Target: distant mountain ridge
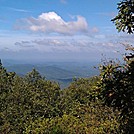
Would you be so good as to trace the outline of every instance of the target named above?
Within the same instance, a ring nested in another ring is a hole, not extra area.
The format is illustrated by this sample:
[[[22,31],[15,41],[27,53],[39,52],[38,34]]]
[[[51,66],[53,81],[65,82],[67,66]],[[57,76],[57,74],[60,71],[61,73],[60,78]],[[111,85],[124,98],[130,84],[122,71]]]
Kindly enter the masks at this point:
[[[86,77],[90,77],[99,74],[99,71],[96,69],[94,69],[95,64],[97,67],[97,63],[90,63],[72,62],[53,62],[45,62],[47,63],[37,64],[20,64],[22,63],[14,64],[10,63],[6,64],[5,65],[8,71],[16,72],[18,75],[23,76],[27,74],[29,72],[34,68],[37,69],[42,76],[45,76],[46,79],[58,82],[61,86],[63,88],[67,86],[72,82],[73,78]]]

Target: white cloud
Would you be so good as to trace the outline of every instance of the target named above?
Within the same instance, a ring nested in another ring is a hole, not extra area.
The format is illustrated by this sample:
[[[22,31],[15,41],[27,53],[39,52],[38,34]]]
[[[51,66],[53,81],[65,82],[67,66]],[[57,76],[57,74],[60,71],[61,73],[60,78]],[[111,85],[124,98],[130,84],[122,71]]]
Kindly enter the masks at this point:
[[[68,35],[72,35],[76,34],[83,33],[83,34],[88,33],[88,26],[87,22],[85,18],[81,16],[77,16],[76,19],[78,20],[73,20],[68,22],[64,21],[59,15],[54,12],[49,12],[47,13],[42,13],[42,14],[38,16],[38,18],[31,17],[26,19],[23,19],[22,23],[24,24],[18,24],[20,25],[15,28],[22,30],[24,29],[25,30],[29,30],[35,32],[54,33]],[[96,30],[95,31],[96,33]]]
[[[100,42],[102,41],[95,42],[91,39],[87,37],[88,38],[73,38],[71,37],[67,39],[65,38],[60,38],[54,37],[52,38],[37,39],[29,41],[24,40],[26,41],[15,42],[17,43],[13,44],[19,48],[19,50],[23,50],[30,49],[30,50],[34,49],[40,52],[51,52],[55,53],[64,52],[64,53],[69,52],[73,53],[80,52],[84,53],[95,52],[95,51],[98,52],[102,53],[105,52],[111,52],[111,53],[116,50],[121,50],[124,48],[119,43],[115,42],[108,40],[110,41]]]
[[[74,57],[78,60],[82,55],[83,59],[85,59],[92,58],[90,59],[98,58],[102,53],[108,55],[108,57],[113,56],[111,55],[116,56],[114,52],[120,51],[120,53],[124,53],[125,49],[124,48],[120,43],[116,42],[116,40],[124,37],[112,37],[104,36],[105,40],[104,42],[103,37],[96,37],[95,39],[91,37],[87,36],[83,36],[79,35],[75,36],[54,36],[56,35],[43,37],[26,36],[22,37],[18,35],[18,38],[14,37],[15,36],[4,37],[0,37],[0,42],[4,45],[0,45],[0,56],[3,57],[10,57],[23,58],[44,58],[44,57],[49,59],[50,58],[54,59],[55,58],[70,58],[70,59]]]

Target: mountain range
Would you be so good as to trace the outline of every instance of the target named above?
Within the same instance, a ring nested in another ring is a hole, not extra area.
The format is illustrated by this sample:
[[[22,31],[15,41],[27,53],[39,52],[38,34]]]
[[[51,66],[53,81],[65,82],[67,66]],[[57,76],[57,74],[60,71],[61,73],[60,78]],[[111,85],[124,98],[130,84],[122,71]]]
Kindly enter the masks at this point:
[[[61,88],[65,88],[66,87],[72,82],[74,78],[89,77],[93,77],[91,76],[98,75],[100,70],[93,68],[98,66],[98,62],[51,62],[29,63],[20,62],[14,61],[6,60],[3,62],[5,67],[6,67],[8,71],[16,72],[18,75],[23,76],[29,72],[34,68],[39,71],[39,73],[47,79],[50,80],[58,82],[60,84]]]

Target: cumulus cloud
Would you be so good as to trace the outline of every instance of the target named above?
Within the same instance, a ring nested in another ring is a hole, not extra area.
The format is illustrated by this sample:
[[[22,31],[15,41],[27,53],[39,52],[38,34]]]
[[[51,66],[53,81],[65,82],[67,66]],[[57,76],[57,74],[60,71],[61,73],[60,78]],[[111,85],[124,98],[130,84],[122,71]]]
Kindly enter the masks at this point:
[[[50,12],[46,13],[43,13],[36,18],[32,17],[21,20],[21,23],[24,23],[22,24],[20,24],[16,26],[16,29],[21,30],[29,30],[35,32],[53,33],[68,35],[72,35],[76,34],[83,33],[83,34],[88,33],[88,24],[85,18],[81,16],[77,16],[76,19],[76,20],[69,21],[67,22],[62,19],[59,15],[54,12]],[[95,30],[94,30],[95,32],[97,31]]]

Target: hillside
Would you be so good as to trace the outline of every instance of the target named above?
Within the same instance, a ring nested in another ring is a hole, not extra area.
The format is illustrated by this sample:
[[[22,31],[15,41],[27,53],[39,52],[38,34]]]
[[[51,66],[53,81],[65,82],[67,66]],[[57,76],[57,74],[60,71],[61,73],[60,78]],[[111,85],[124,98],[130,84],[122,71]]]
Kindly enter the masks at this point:
[[[38,65],[33,63],[31,64],[27,64],[19,63],[15,62],[14,64],[10,64],[10,62],[5,62],[5,65],[8,71],[15,72],[19,75],[22,76],[23,76],[29,72],[34,68],[38,70],[42,76],[44,76],[46,79],[55,81],[59,83],[61,87],[62,88],[66,87],[72,82],[73,78],[86,77],[90,77],[98,74],[99,73],[97,69],[94,69],[94,66],[98,66],[96,65],[99,63],[95,62],[88,63],[84,62],[50,62],[42,63],[38,64]]]

